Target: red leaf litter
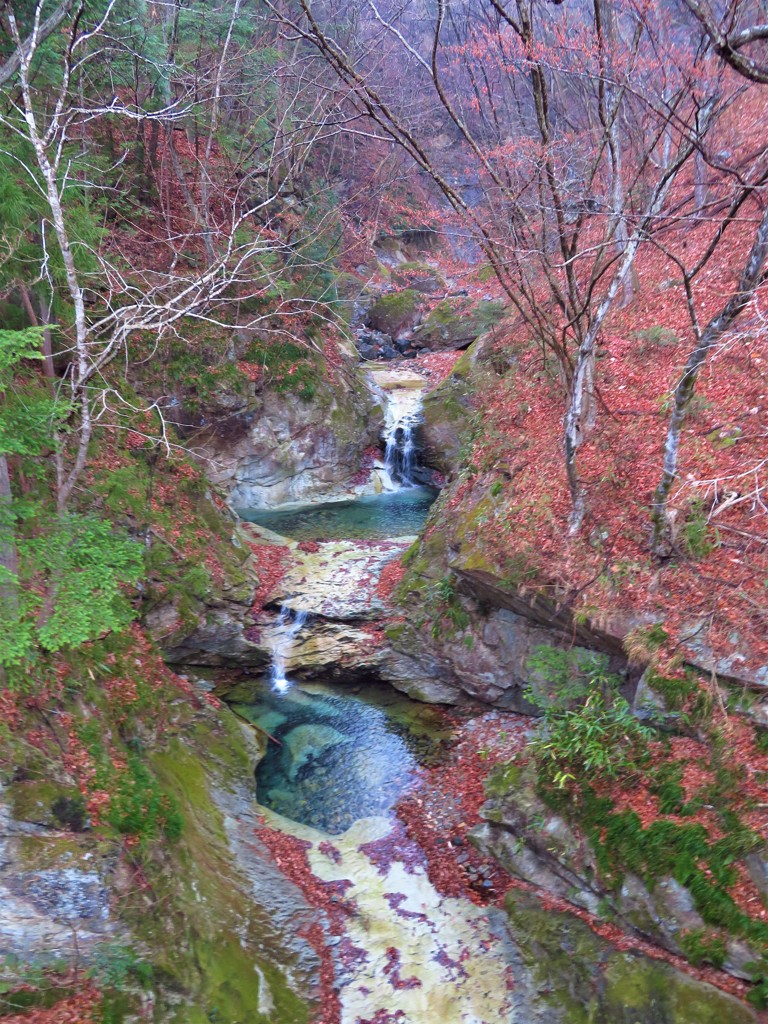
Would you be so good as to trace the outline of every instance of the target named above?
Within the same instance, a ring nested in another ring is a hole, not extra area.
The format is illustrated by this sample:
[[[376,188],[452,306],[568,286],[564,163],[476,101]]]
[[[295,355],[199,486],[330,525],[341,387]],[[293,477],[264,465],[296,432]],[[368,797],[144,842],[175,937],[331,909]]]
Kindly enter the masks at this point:
[[[355,486],[359,486],[367,483],[370,478],[373,467],[376,462],[382,458],[382,451],[376,446],[369,446],[361,453],[360,463],[360,467],[356,474],[351,478],[351,484]]]
[[[459,351],[451,351],[447,352],[425,352],[412,359],[407,361],[407,366],[424,376],[428,383],[429,390],[433,390],[450,375],[458,359],[463,353]]]
[[[252,605],[252,612],[257,615],[263,608],[272,593],[287,571],[289,548],[286,546],[253,543],[249,544],[251,550],[259,583],[254,595]]]
[[[388,602],[391,596],[407,571],[400,558],[395,558],[385,564],[381,571],[375,588],[376,596],[385,603]]]
[[[339,1024],[341,1006],[335,978],[335,959],[351,967],[365,956],[365,952],[352,944],[345,932],[345,919],[357,909],[343,897],[351,882],[325,882],[317,878],[311,871],[306,854],[310,843],[264,825],[256,830],[259,840],[266,845],[283,874],[298,886],[308,903],[323,913],[326,925],[319,919],[304,928],[300,933],[314,949],[320,961],[319,984],[320,989],[319,1014],[312,1024]],[[328,943],[331,937],[342,939],[335,948],[335,958]],[[321,848],[332,847],[331,842],[324,843]]]
[[[57,1001],[48,1008],[36,1007],[8,1016],[2,1015],[3,1024],[89,1024],[102,1019],[101,1010],[101,994],[91,981],[82,982],[76,976],[64,977],[53,975],[50,980],[58,986],[71,985],[78,986],[78,991],[72,995]],[[15,992],[35,992],[33,985],[19,985]]]

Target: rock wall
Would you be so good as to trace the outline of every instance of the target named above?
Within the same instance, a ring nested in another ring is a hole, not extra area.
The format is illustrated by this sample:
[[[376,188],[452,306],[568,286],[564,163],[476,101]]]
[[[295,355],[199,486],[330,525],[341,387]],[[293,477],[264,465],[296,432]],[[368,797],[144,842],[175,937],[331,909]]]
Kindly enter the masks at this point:
[[[512,889],[505,899],[510,928],[524,964],[529,972],[527,990],[519,995],[530,1007],[528,1021],[544,1020],[548,1024],[726,1024],[751,1024],[757,1020],[755,1012],[729,995],[676,969],[662,960],[654,960],[634,952],[622,952],[596,934],[582,921],[573,915],[544,908],[536,896]]]
[[[233,508],[265,508],[324,497],[352,490],[358,482],[365,449],[378,445],[384,415],[361,374],[347,366],[344,377],[335,384],[323,379],[311,400],[303,399],[294,394],[267,389],[253,396],[225,417],[216,419],[196,437],[195,451],[204,464],[207,476],[213,484],[225,490]]]
[[[544,643],[560,646],[580,645],[610,655],[613,670],[627,673],[627,696],[631,699],[639,672],[629,670],[623,644],[630,633],[648,629],[657,621],[652,598],[636,602],[634,610],[619,609],[608,601],[576,616],[569,611],[575,600],[567,579],[540,579],[535,542],[497,544],[492,524],[503,521],[507,501],[514,492],[515,465],[483,460],[482,444],[472,454],[472,442],[489,429],[482,406],[503,384],[504,377],[515,371],[515,356],[497,348],[493,331],[478,338],[457,363],[451,376],[426,398],[418,440],[426,463],[443,474],[447,484],[433,509],[420,545],[409,553],[408,572],[398,593],[407,624],[390,632],[391,654],[386,669],[388,679],[423,699],[453,701],[470,698],[521,711],[529,710],[521,701],[521,688],[533,681],[525,665],[533,646]],[[681,646],[687,664],[703,672],[758,691],[768,685],[768,665],[760,665],[742,655],[722,657],[708,645],[707,618],[693,618],[683,627]],[[423,610],[415,616],[406,611],[414,606]]]
[[[4,910],[0,915],[0,981],[4,993],[22,992],[29,977],[38,986],[46,968],[60,973],[62,994],[73,979],[63,968],[75,969],[74,984],[89,970],[104,991],[103,1017],[118,1024],[137,1019],[172,1024],[248,1021],[257,1024],[306,1024],[314,1018],[319,996],[319,959],[304,934],[317,922],[317,913],[277,868],[271,855],[253,834],[258,824],[254,806],[254,766],[262,752],[251,729],[241,726],[228,710],[177,704],[173,711],[178,735],[150,755],[151,771],[184,820],[180,835],[174,842],[156,842],[150,854],[94,827],[87,818],[62,822],[61,799],[80,795],[71,785],[25,777],[11,781],[0,795],[0,896]],[[134,973],[134,963],[144,964],[145,971]]]
[[[670,874],[665,874],[649,879],[628,871],[618,880],[607,881],[600,869],[594,848],[574,823],[555,811],[539,794],[535,775],[531,769],[511,766],[497,771],[489,784],[490,798],[481,811],[485,822],[473,832],[474,842],[487,854],[499,861],[511,875],[568,901],[592,914],[609,914],[612,921],[629,933],[649,940],[674,954],[686,956],[685,935],[708,933],[708,926],[698,909],[694,893]],[[750,980],[751,974],[746,965],[760,958],[760,950],[735,934],[724,938],[722,968],[738,977]],[[754,864],[753,877],[762,881],[761,890],[766,896],[764,851],[756,851],[746,861]]]

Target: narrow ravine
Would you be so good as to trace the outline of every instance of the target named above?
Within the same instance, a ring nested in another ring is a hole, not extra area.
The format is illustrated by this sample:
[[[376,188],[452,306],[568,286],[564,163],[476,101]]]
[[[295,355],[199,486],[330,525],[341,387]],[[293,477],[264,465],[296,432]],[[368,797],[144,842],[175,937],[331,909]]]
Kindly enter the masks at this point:
[[[408,370],[374,370],[370,376],[386,397],[385,458],[371,473],[382,493],[373,497],[247,514],[257,530],[267,528],[290,549],[292,561],[270,600],[277,610],[270,626],[272,663],[259,695],[235,708],[270,739],[256,774],[258,809],[282,869],[306,890],[317,888],[327,927],[320,945],[334,981],[327,992],[338,1004],[326,1019],[346,1024],[427,1024],[437,1019],[448,1024],[493,1024],[515,1020],[511,1002],[510,945],[503,912],[464,892],[446,893],[431,879],[428,854],[406,828],[397,808],[403,801],[421,803],[427,765],[433,770],[455,738],[455,723],[442,711],[418,703],[382,684],[349,681],[330,685],[336,666],[306,682],[307,665],[317,664],[317,647],[336,641],[340,659],[347,649],[338,636],[329,640],[330,620],[348,619],[346,633],[371,646],[383,612],[374,584],[388,563],[400,555],[422,526],[434,494],[418,486],[419,468],[414,440],[425,380]],[[492,886],[490,866],[473,875],[478,893]]]

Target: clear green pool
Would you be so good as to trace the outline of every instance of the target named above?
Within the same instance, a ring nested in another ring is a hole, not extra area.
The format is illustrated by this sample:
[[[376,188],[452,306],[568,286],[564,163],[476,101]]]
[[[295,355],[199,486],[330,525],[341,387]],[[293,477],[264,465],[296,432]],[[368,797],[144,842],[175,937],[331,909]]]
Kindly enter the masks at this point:
[[[238,514],[242,519],[262,526],[276,533],[298,540],[386,539],[418,533],[423,526],[430,508],[436,497],[436,490],[424,487],[413,487],[349,500],[265,510],[259,509],[237,509]]]
[[[317,684],[294,686],[284,693],[265,691],[254,703],[234,705],[239,713],[270,735],[267,751],[256,772],[258,802],[285,816],[331,834],[340,834],[362,817],[386,814],[411,786],[417,766],[440,756],[451,734],[439,712],[425,705],[418,705],[383,685],[370,684],[353,693]]]

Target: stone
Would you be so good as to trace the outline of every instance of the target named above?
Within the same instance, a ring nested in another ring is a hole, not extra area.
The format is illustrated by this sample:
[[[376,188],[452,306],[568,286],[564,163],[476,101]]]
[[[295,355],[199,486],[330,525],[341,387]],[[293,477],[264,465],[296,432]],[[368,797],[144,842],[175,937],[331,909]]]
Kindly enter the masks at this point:
[[[501,320],[503,313],[503,305],[493,302],[481,302],[475,307],[464,298],[446,298],[437,305],[420,325],[413,330],[413,346],[431,351],[442,351],[466,348],[495,323]]]
[[[349,370],[341,387],[322,379],[313,400],[305,401],[293,394],[266,390],[251,398],[240,413],[223,424],[214,421],[195,436],[195,452],[203,462],[207,476],[213,484],[225,489],[234,508],[265,508],[327,496],[353,488],[365,448],[377,444],[383,416],[364,378]]]
[[[328,749],[339,745],[352,743],[351,739],[330,726],[313,724],[304,724],[296,727],[286,734],[283,740],[284,753],[287,761],[287,774],[289,779],[294,780],[305,764],[319,757]]]
[[[393,339],[413,328],[418,321],[423,304],[423,298],[417,290],[409,289],[393,292],[381,296],[367,312],[364,323],[366,327],[390,335]]]
[[[726,1024],[755,1024],[757,1018],[753,1010],[733,997],[664,963],[633,952],[622,952],[591,931],[587,924],[572,915],[545,909],[533,894],[512,890],[504,898],[513,938],[530,973],[523,976],[521,996],[532,1003],[531,1014],[545,1010],[547,1024]]]

